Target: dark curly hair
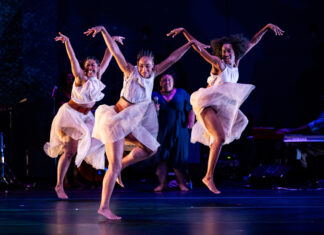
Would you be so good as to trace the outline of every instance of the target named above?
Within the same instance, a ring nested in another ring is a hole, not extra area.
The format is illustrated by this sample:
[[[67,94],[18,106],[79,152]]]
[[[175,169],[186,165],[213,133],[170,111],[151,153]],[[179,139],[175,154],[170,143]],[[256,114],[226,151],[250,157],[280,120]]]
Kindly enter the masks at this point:
[[[248,39],[246,38],[241,34],[236,34],[228,37],[224,37],[215,39],[211,41],[211,45],[213,52],[214,55],[220,57],[218,58],[222,58],[222,46],[225,44],[231,44],[233,48],[235,56],[235,60],[237,61],[241,56],[243,56],[246,51],[248,47],[248,43],[249,43]]]
[[[146,57],[150,57],[154,63],[154,55],[152,51],[151,50],[143,49],[137,54],[137,64],[141,58],[145,56]]]

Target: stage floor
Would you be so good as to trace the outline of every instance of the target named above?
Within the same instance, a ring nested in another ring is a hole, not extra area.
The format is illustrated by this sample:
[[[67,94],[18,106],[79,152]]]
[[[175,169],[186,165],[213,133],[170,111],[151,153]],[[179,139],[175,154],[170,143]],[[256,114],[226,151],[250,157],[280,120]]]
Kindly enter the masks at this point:
[[[296,190],[274,190],[248,189],[240,187],[228,188],[220,187],[222,194],[214,195],[205,188],[196,188],[186,193],[182,193],[178,191],[172,191],[157,193],[134,185],[125,189],[117,188],[112,197],[112,208],[116,214],[123,217],[123,221],[117,222],[109,221],[96,213],[99,205],[100,189],[72,190],[67,190],[70,199],[66,201],[57,200],[53,190],[47,189],[15,190],[0,194],[0,234],[62,234],[93,235],[109,234],[113,235],[146,234],[179,234],[197,234],[201,235],[208,234],[324,234],[324,190],[318,189]]]

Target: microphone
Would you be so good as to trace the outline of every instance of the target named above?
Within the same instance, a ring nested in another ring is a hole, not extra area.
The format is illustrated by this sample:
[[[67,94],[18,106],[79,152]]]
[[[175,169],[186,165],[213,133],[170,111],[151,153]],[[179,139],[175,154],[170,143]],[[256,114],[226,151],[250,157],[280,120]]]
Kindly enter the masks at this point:
[[[157,96],[153,97],[153,98],[156,110],[157,115],[159,115],[159,107],[156,106],[160,103],[159,102],[158,100],[159,100]]]
[[[153,99],[155,104],[159,104],[159,99],[156,95]]]

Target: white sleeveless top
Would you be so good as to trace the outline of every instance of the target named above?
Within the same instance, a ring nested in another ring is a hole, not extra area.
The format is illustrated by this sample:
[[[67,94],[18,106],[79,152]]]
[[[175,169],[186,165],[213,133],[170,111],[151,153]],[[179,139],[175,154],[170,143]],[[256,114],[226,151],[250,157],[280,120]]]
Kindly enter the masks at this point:
[[[221,83],[226,82],[236,83],[238,82],[239,74],[238,69],[237,67],[233,67],[229,65],[225,64],[226,67],[225,68],[223,72],[217,75],[212,74],[208,77],[207,82],[210,86],[215,86]]]
[[[75,81],[73,84],[71,96],[71,98],[75,103],[82,104],[91,104],[100,100],[104,97],[104,95],[101,91],[105,88],[105,85],[96,77],[89,77],[87,81],[81,86],[75,86]]]
[[[138,103],[151,100],[151,98],[154,82],[155,75],[154,71],[149,78],[143,78],[139,73],[138,68],[139,67],[135,66],[133,72],[129,75],[128,79],[125,75],[124,77],[123,86],[120,96],[124,98],[128,101],[132,103]]]

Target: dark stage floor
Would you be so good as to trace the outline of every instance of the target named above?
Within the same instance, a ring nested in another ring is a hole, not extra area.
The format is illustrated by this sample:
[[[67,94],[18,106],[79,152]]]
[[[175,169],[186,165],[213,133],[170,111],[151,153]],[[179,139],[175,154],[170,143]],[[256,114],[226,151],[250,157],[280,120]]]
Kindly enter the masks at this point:
[[[108,234],[116,235],[127,234],[197,234],[201,235],[206,234],[324,234],[324,190],[318,189],[296,190],[269,190],[219,187],[224,192],[220,195],[214,195],[205,188],[196,188],[187,193],[172,191],[161,193],[155,193],[132,184],[124,190],[119,188],[113,193],[112,206],[116,214],[123,217],[122,222],[111,222],[96,213],[99,205],[100,190],[66,190],[70,197],[70,201],[59,201],[52,190],[46,189],[17,190],[6,193],[1,191],[0,204],[0,234],[79,234],[83,235]]]

